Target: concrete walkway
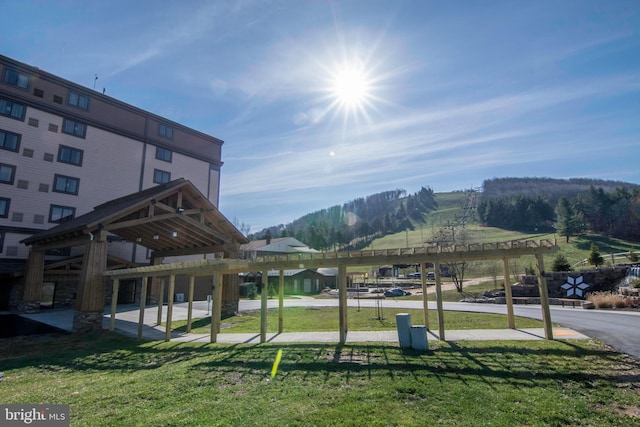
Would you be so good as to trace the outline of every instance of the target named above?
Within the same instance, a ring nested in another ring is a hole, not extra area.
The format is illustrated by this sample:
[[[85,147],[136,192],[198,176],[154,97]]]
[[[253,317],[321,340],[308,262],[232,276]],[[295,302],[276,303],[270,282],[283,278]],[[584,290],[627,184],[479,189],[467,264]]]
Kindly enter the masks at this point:
[[[529,328],[527,329],[491,329],[445,330],[446,341],[476,340],[544,340],[544,328]],[[339,331],[332,332],[301,332],[267,333],[266,340],[271,343],[309,343],[313,342],[332,343],[339,343]],[[137,305],[120,305],[116,317],[115,330],[125,335],[137,337],[139,313]],[[23,316],[70,332],[73,322],[73,310],[51,310],[33,314]],[[364,342],[398,342],[397,330],[390,331],[351,331],[347,333],[347,343]],[[148,307],[145,312],[143,339],[162,342],[165,338],[165,326],[156,326],[157,314],[157,307]],[[227,344],[251,343],[256,344],[260,342],[259,330],[254,333],[225,333],[223,328],[223,332],[217,335],[217,342]],[[170,340],[178,342],[210,342],[210,334],[189,334],[172,331]],[[568,328],[553,328],[555,339],[587,339],[587,336]],[[187,303],[183,304],[174,304],[172,317],[173,321],[187,319]],[[211,314],[204,310],[193,308],[193,319],[208,317]],[[103,328],[108,330],[110,319],[110,308],[105,308],[105,315],[103,321]],[[438,331],[427,331],[427,340],[439,340]],[[163,321],[166,321],[166,306],[163,310]]]

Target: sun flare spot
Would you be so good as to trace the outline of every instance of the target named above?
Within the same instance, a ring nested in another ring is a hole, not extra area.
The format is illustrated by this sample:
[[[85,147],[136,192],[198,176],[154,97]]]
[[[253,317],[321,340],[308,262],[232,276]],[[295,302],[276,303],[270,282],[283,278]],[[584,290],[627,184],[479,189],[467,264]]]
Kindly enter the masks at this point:
[[[352,107],[361,105],[366,100],[369,95],[370,89],[370,85],[364,72],[357,68],[345,68],[338,72],[334,78],[332,90],[333,94],[336,98],[343,106]]]

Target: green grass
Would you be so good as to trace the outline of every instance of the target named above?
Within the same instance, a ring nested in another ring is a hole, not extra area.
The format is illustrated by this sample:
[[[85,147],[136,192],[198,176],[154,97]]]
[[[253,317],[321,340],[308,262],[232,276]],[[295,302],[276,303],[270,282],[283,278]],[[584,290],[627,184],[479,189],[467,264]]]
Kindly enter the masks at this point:
[[[339,326],[338,308],[321,308],[293,307],[284,309],[283,316],[284,332],[305,332],[338,331]],[[348,323],[350,331],[373,331],[392,330],[396,329],[395,317],[397,313],[411,313],[412,324],[424,324],[422,310],[403,309],[393,308],[393,301],[384,301],[382,307],[382,320],[378,320],[376,308],[361,308],[360,311],[352,307],[348,309]],[[446,329],[454,330],[465,329],[499,329],[508,327],[506,315],[479,313],[473,313],[446,311],[443,316]],[[223,327],[220,333],[235,333],[256,332],[260,331],[260,311],[247,311],[240,315],[223,320]],[[210,332],[210,317],[194,319],[192,326],[192,333],[206,334]],[[277,309],[268,309],[267,320],[267,332],[278,332],[278,318]],[[519,328],[543,328],[543,323],[537,320],[525,318],[517,318],[516,323]],[[186,320],[172,321],[172,329],[181,332],[186,332]],[[429,321],[432,328],[437,324],[437,314],[436,310],[429,310]]]
[[[370,343],[339,346],[333,344],[237,345],[142,342],[114,334],[106,333],[87,337],[73,335],[3,340],[0,344],[0,356],[4,378],[0,385],[0,401],[4,404],[70,404],[72,426],[337,426],[512,425],[637,426],[640,421],[636,414],[640,411],[640,362],[610,351],[595,341],[457,342],[433,342],[429,352],[403,351],[395,345]],[[277,375],[273,379],[269,376],[278,349],[284,351]]]

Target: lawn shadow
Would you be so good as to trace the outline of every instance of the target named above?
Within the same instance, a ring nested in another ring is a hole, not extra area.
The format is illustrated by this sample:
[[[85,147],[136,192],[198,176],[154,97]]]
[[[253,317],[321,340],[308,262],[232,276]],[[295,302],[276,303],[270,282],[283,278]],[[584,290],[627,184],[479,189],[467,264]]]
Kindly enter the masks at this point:
[[[146,342],[107,332],[88,336],[79,335],[38,337],[29,342],[18,341],[2,348],[0,354],[4,371],[35,367],[52,371],[113,372],[117,373],[159,369],[166,365],[181,363],[181,368],[214,378],[229,376],[253,381],[268,379],[278,350],[283,350],[278,376],[279,381],[304,381],[319,377],[327,381],[349,384],[353,380],[367,381],[384,376],[390,381],[410,380],[421,381],[428,376],[443,380],[452,378],[465,384],[480,382],[493,388],[495,381],[508,382],[518,387],[535,387],[553,381],[560,383],[570,381],[588,389],[601,380],[635,388],[640,381],[640,361],[593,344],[565,341],[497,342],[430,342],[432,349],[425,352],[402,349],[392,343],[358,343],[348,344],[302,343],[224,344]]]

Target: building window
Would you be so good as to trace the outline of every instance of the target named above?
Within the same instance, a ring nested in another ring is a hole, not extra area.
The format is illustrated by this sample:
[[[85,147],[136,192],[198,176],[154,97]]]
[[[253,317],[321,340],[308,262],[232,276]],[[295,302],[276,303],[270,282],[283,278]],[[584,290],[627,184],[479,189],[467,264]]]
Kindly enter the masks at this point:
[[[69,93],[68,100],[69,105],[74,106],[83,110],[88,110],[89,104],[89,97],[85,95],[82,95],[78,93],[70,91]]]
[[[159,184],[161,184],[166,183],[170,181],[170,172],[162,171],[163,170],[154,169],[154,175],[153,182]]]
[[[53,162],[54,159],[54,155],[51,153],[44,153],[43,158],[44,161]]]
[[[173,128],[165,124],[160,123],[162,124],[159,124],[159,135],[169,139],[173,139]]]
[[[63,122],[63,127],[62,132],[81,138],[85,138],[86,134],[86,126],[85,124],[68,119],[65,118]]]
[[[34,150],[33,149],[25,148],[23,150],[23,155],[24,157],[33,158],[34,154]]]
[[[29,183],[29,181],[25,180],[20,180],[20,178],[17,182],[17,188],[22,189],[28,189]]]
[[[0,198],[0,218],[8,218],[9,209],[10,203],[10,199],[8,198]]]
[[[61,104],[63,103],[63,99],[62,97],[57,95],[53,95],[53,102],[56,103]]]
[[[13,212],[11,219],[12,222],[23,222],[24,216],[24,214],[20,212]]]
[[[14,181],[16,167],[11,165],[5,164],[1,164],[0,162],[0,183],[2,183],[12,185]]]
[[[66,206],[55,205],[51,205],[49,215],[49,222],[54,223],[61,223],[73,219],[75,215],[75,208]]]
[[[4,74],[4,82],[24,89],[27,89],[29,85],[29,75],[21,73],[13,69],[6,68]]]
[[[31,118],[31,116],[28,120],[28,125],[34,127],[39,127],[39,120],[34,118]]]
[[[0,114],[14,119],[24,121],[26,110],[26,106],[4,99],[0,99]]]
[[[42,89],[34,88],[33,95],[34,93],[34,96],[42,98],[44,97],[44,91]]]
[[[171,163],[172,161],[172,151],[170,150],[159,147],[156,147],[156,159]]]
[[[83,150],[76,149],[68,146],[60,145],[58,153],[57,161],[59,162],[66,163],[79,166],[82,166],[83,156]]]
[[[58,125],[49,123],[48,129],[49,131],[57,133],[58,131]]]
[[[0,148],[6,150],[10,151],[19,152],[21,135],[6,131],[0,129]]]
[[[57,192],[75,195],[77,195],[79,190],[79,179],[77,178],[70,177],[56,174],[54,178],[53,189],[52,191]]]

